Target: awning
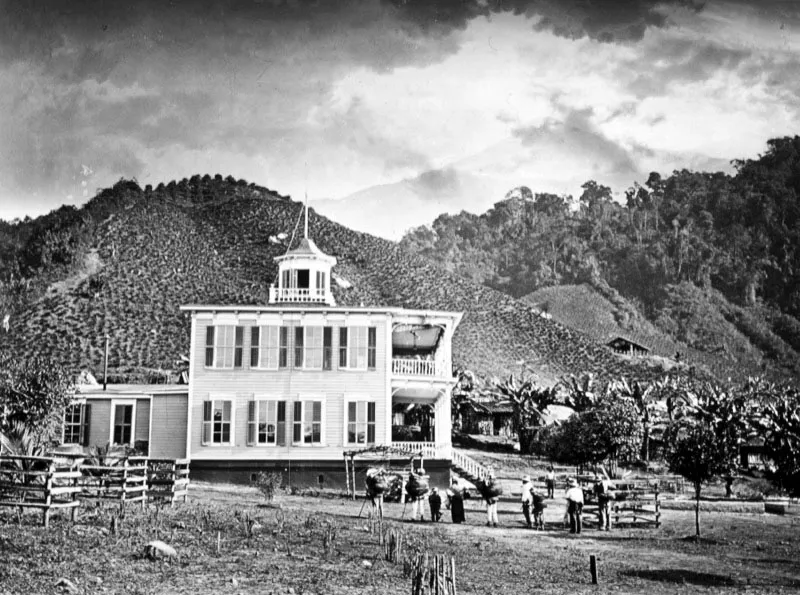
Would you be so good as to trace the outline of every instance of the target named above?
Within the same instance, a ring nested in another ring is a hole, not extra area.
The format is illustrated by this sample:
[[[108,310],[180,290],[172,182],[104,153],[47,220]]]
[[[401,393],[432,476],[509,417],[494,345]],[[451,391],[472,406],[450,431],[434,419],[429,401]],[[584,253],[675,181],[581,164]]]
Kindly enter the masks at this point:
[[[408,351],[410,352],[417,351],[430,352],[436,347],[443,331],[441,327],[425,325],[399,325],[393,329],[392,338],[392,345],[394,350]]]

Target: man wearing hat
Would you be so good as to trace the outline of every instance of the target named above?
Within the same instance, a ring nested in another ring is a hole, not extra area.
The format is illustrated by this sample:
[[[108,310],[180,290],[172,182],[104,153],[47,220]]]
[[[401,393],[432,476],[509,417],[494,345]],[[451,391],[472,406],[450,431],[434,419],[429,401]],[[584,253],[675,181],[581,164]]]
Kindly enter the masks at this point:
[[[532,528],[532,524],[531,520],[530,511],[533,498],[532,492],[533,486],[529,475],[522,476],[522,491],[521,496],[523,515],[524,515],[527,528]]]
[[[583,491],[574,477],[568,479],[568,488],[566,492],[567,504],[567,511],[569,518],[571,534],[580,534],[582,526],[582,510],[584,502]]]

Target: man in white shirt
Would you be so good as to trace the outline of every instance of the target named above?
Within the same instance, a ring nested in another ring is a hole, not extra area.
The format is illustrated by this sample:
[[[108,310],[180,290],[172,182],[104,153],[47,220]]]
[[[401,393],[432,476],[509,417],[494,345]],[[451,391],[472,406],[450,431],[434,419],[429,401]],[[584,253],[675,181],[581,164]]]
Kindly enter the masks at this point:
[[[547,490],[547,498],[552,499],[554,498],[555,480],[555,474],[554,469],[552,465],[549,465],[547,473],[545,477],[545,482]]]
[[[567,510],[569,517],[571,534],[580,534],[582,526],[582,510],[584,502],[583,491],[575,478],[569,478],[568,483],[568,488],[566,492],[567,504]]]

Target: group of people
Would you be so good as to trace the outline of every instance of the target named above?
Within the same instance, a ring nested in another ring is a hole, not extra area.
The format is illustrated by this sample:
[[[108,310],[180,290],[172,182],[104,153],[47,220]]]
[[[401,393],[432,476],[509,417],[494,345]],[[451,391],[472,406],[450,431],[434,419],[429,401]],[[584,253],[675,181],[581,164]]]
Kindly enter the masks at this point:
[[[544,530],[544,511],[547,506],[544,500],[554,498],[556,481],[553,467],[549,467],[545,478],[546,496],[537,491],[528,475],[522,476],[521,504],[526,527],[531,529]],[[580,534],[583,527],[584,490],[575,478],[568,478],[566,494],[567,506],[566,514],[571,534]],[[408,499],[412,504],[411,521],[424,521],[424,504],[426,500],[430,509],[431,522],[439,522],[442,518],[442,506],[443,500],[438,488],[433,487],[425,493],[408,494]],[[614,487],[609,479],[596,475],[591,491],[598,503],[599,530],[610,530],[610,514],[609,507]],[[466,488],[462,486],[457,478],[453,478],[450,487],[446,491],[446,508],[450,510],[453,523],[458,524],[465,522],[464,499],[469,496]],[[483,497],[486,504],[486,525],[498,527],[498,515],[497,508],[499,496],[484,492]],[[425,472],[421,468],[411,473],[420,478]],[[488,480],[493,481],[494,477],[491,471]],[[382,515],[382,497],[380,503]]]

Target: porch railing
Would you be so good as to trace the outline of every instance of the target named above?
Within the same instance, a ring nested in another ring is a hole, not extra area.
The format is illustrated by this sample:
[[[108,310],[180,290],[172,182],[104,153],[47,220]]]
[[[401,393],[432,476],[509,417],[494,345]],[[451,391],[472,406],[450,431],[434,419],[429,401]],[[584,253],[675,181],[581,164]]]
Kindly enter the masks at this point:
[[[446,458],[449,454],[450,449],[449,445],[439,444],[432,442],[392,442],[390,446],[411,453],[421,453],[423,457],[432,458]]]
[[[292,302],[293,303],[317,303],[321,302],[326,303],[329,301],[330,295],[324,288],[280,288],[271,286],[269,292],[269,299],[270,303]]]
[[[416,376],[437,377],[441,376],[442,367],[435,360],[427,360],[404,358],[392,358],[392,372],[394,375],[409,376]]]

